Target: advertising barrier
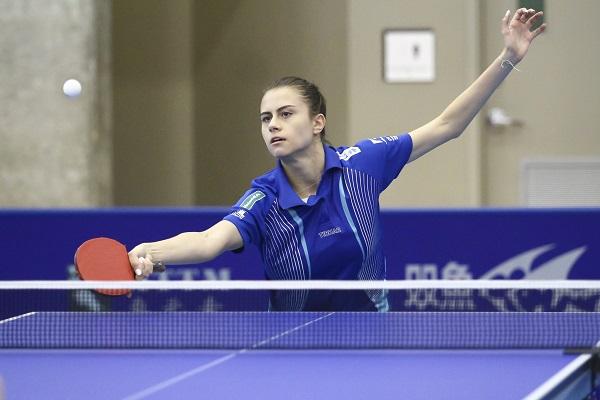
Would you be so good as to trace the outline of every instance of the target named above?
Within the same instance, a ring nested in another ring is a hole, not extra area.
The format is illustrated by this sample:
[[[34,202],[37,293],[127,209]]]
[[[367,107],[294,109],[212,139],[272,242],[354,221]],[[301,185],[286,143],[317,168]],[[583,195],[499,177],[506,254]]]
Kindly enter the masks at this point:
[[[600,279],[600,209],[410,209],[406,210],[384,210],[382,214],[388,279]],[[185,208],[163,209],[132,208],[117,209],[0,210],[0,280],[50,280],[77,279],[72,258],[79,244],[92,237],[105,236],[121,241],[129,248],[139,243],[163,239],[185,231],[201,231],[219,221],[229,211],[225,208]],[[600,309],[600,300],[597,295],[572,298],[565,294],[550,296],[544,293],[519,299],[507,292],[499,296],[481,292],[476,296],[469,292],[446,291],[426,292],[406,292],[400,297],[391,296],[394,309],[424,310],[473,309],[482,304],[497,310],[518,310],[538,307],[555,310],[587,308]],[[210,262],[200,265],[168,266],[166,273],[158,274],[151,279],[181,280],[222,279],[249,280],[264,279],[258,248],[251,247],[240,253],[229,252]],[[184,300],[175,303],[167,297],[150,307],[143,298],[128,302],[128,307],[148,308],[187,307]],[[222,309],[222,302],[215,296],[194,302],[192,309]],[[265,309],[264,298],[255,304],[245,304],[245,308]]]

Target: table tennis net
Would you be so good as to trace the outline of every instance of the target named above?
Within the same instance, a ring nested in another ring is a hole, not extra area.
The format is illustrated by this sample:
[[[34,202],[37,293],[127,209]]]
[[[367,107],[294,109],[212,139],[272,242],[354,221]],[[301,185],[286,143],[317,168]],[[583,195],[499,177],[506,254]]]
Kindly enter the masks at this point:
[[[600,285],[595,281],[423,281],[333,282],[306,281],[277,282],[214,281],[87,282],[53,281],[9,282],[0,282],[0,348],[134,348],[269,349],[373,349],[400,348],[404,349],[557,348],[593,348],[600,338]],[[346,295],[355,299],[357,295],[366,296],[384,312],[367,312],[347,309],[340,300]],[[106,296],[91,289],[108,290],[131,288],[131,296]],[[289,299],[288,311],[273,311],[273,302]],[[383,294],[388,299],[383,308],[381,301]],[[338,299],[327,304],[329,298]]]

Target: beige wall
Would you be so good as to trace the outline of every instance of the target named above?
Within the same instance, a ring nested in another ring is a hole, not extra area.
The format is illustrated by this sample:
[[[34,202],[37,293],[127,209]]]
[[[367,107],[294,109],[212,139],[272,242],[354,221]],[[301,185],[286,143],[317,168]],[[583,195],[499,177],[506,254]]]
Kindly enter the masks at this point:
[[[292,1],[272,0],[133,0],[112,2],[112,9],[107,1],[37,0],[0,1],[2,28],[0,72],[9,78],[2,83],[0,117],[0,206],[91,206],[114,205],[228,205],[235,201],[252,179],[274,165],[260,138],[257,114],[262,88],[275,78],[294,73],[318,82],[327,97],[329,109],[328,130],[334,144],[350,144],[361,138],[410,130],[435,117],[497,54],[502,44],[497,25],[505,9],[515,7],[514,0],[376,0]],[[382,197],[383,206],[510,206],[519,205],[519,168],[524,159],[535,157],[600,157],[600,78],[600,52],[596,51],[600,27],[587,17],[600,14],[600,2],[593,0],[546,0],[548,31],[534,45],[519,73],[513,73],[488,104],[502,107],[525,125],[501,130],[488,128],[480,116],[463,136],[408,166],[399,180]],[[381,78],[381,32],[388,28],[432,28],[436,34],[437,79],[433,84],[384,85]],[[84,85],[83,95],[73,102],[60,94],[60,85],[67,75],[79,75]],[[111,138],[111,111],[114,111],[114,130]]]
[[[526,159],[546,157],[561,158],[586,157],[600,158],[600,77],[600,54],[598,42],[600,28],[592,16],[600,16],[600,0],[579,0],[573,1],[545,0],[546,18],[549,28],[533,45],[528,55],[519,67],[522,72],[514,72],[490,101],[489,106],[503,107],[509,115],[522,121],[522,126],[503,129],[486,129],[483,145],[485,160],[483,171],[485,178],[484,194],[487,204],[503,206],[517,206],[520,200],[519,185],[521,163]],[[497,34],[498,16],[514,4],[512,0],[487,0],[483,3],[482,14],[485,53],[484,63],[490,62],[502,44],[501,39]]]
[[[470,36],[474,2],[426,0],[417,2],[406,0],[391,0],[377,1],[377,5],[359,0],[351,0],[349,16],[349,38],[351,45],[349,53],[349,129],[351,142],[367,137],[395,134],[409,131],[436,117],[470,82],[473,66],[477,61],[469,48],[475,44]],[[478,197],[473,195],[471,188],[477,184],[476,172],[479,168],[478,159],[469,146],[469,135],[465,133],[465,138],[453,141],[405,167],[398,180],[391,185],[382,196],[382,206],[394,207],[403,206],[453,206],[478,205]],[[394,28],[428,28],[434,30],[436,43],[436,79],[431,83],[391,84],[382,81],[382,30]]]
[[[259,0],[245,1],[229,0],[218,2],[196,2],[194,12],[196,30],[195,61],[195,112],[196,202],[200,204],[227,205],[234,203],[249,186],[251,179],[274,167],[274,161],[268,153],[260,135],[259,104],[263,88],[276,78],[287,75],[298,75],[316,82],[324,93],[328,102],[328,132],[333,143],[344,143],[346,136],[347,89],[346,84],[346,1],[340,0],[323,2],[318,0],[302,1]]]
[[[113,1],[113,15],[114,127],[114,177],[116,205],[188,205],[194,203],[193,158],[193,111],[192,38],[192,0],[165,1],[156,0]]]
[[[273,167],[274,162],[268,154],[260,136],[258,110],[262,89],[276,77],[294,74],[313,80],[320,84],[329,101],[328,116],[330,139],[335,143],[343,143],[346,133],[346,8],[344,0],[289,2],[270,0],[179,1],[175,2],[135,0],[115,3],[113,35],[115,83],[114,87],[115,139],[115,201],[117,205],[228,205],[236,201],[254,177]]]
[[[422,0],[380,0],[290,1],[270,0],[178,1],[131,1],[114,3],[115,102],[115,197],[117,205],[182,204],[231,205],[248,186],[251,179],[274,165],[260,137],[257,113],[262,89],[270,81],[285,74],[298,74],[318,82],[328,99],[328,130],[334,144],[350,144],[361,138],[408,131],[432,119],[477,76],[500,50],[499,19],[507,8],[514,9],[514,0]],[[600,59],[594,40],[599,36],[598,27],[579,16],[600,14],[600,1],[577,0],[578,12],[569,12],[569,2],[547,0],[546,5],[550,29],[533,48],[520,74],[512,74],[489,103],[507,108],[515,117],[527,119],[526,127],[501,134],[489,130],[480,116],[463,136],[411,164],[381,198],[384,207],[437,206],[518,205],[518,165],[528,155],[598,155],[600,147],[598,131],[599,79],[595,78]],[[388,28],[432,28],[436,34],[437,81],[430,84],[384,85],[381,76],[381,32]]]

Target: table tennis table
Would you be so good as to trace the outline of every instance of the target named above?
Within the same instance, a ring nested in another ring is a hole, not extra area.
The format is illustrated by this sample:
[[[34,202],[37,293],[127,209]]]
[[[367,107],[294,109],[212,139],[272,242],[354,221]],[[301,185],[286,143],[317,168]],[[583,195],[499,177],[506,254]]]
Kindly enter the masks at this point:
[[[157,399],[190,398],[228,399],[365,399],[521,399],[548,398],[557,399],[594,398],[597,363],[594,354],[566,354],[563,348],[595,345],[600,333],[600,314],[591,313],[379,313],[153,312],[140,313],[120,312],[99,313],[95,312],[33,312],[0,321],[0,374],[4,379],[7,399]],[[515,332],[516,324],[524,325],[522,332]],[[587,327],[579,328],[583,318]],[[477,322],[480,328],[469,329]]]

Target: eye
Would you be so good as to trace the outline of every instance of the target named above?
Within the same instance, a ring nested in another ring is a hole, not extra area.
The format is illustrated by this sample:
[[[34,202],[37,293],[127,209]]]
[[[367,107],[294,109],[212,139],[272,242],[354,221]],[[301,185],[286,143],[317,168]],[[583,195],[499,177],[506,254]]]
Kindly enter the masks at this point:
[[[291,116],[292,114],[291,112],[287,111],[283,111],[281,114],[281,115],[283,118],[287,118]]]
[[[268,123],[270,120],[271,119],[270,116],[263,116],[261,119],[262,123]]]

